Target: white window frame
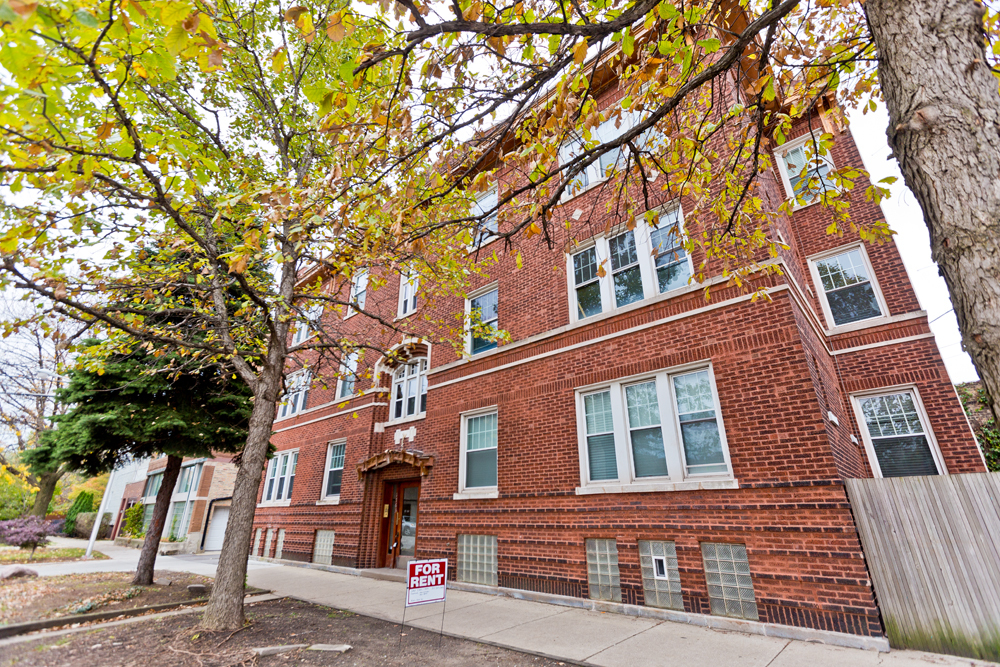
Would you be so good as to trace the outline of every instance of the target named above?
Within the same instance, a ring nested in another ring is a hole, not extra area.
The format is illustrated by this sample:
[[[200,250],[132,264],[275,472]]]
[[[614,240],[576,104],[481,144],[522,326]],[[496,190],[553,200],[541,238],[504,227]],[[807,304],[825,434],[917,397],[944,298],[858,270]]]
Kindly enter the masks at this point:
[[[704,489],[731,489],[740,487],[734,475],[720,402],[712,364],[707,360],[619,379],[576,389],[576,401],[579,459],[581,484],[576,490],[576,494],[652,492]],[[676,398],[672,377],[707,370],[713,396],[713,402],[723,455],[727,471],[701,474],[686,474],[682,435],[677,413]],[[661,431],[664,442],[668,475],[655,477],[639,477],[635,475],[627,415],[625,387],[651,381],[656,382]],[[591,480],[587,444],[586,412],[584,402],[585,396],[610,390],[618,478],[610,480]]]
[[[343,476],[343,472],[346,468],[346,438],[328,442],[323,475],[321,485],[321,496],[317,504],[339,504],[344,481]],[[341,492],[334,494],[327,494],[329,475],[332,472],[331,467],[333,448],[340,446],[344,446],[344,460],[340,470],[342,471],[341,484]]]
[[[335,390],[335,394],[337,402],[350,399],[353,396],[357,394],[357,383],[360,378],[357,373],[357,369],[360,359],[360,350],[356,350],[347,354],[342,361],[339,368],[339,374]],[[348,394],[344,396],[343,392],[347,385],[349,376],[354,377],[350,381],[352,384],[352,391]]]
[[[838,333],[866,328],[879,325],[890,317],[888,307],[886,303],[872,264],[863,242],[856,242],[818,253],[807,258],[811,278],[816,291],[827,326],[828,332]],[[842,325],[837,325],[834,318],[827,299],[827,295],[820,278],[817,262],[849,252],[853,250],[859,250],[878,304],[882,314],[879,316]]]
[[[821,197],[818,193],[814,198],[801,204],[795,201],[796,195],[792,187],[790,178],[785,161],[785,155],[791,151],[809,144],[820,145],[822,133],[818,130],[813,130],[776,148],[773,153],[774,158],[779,171],[779,175],[786,193],[787,199],[793,200],[793,211],[800,210],[819,202]],[[829,151],[824,155],[810,154],[813,148],[805,150],[807,156],[817,160],[821,160],[829,165],[831,171],[836,168]]]
[[[423,356],[418,356],[399,363],[390,368],[391,376],[389,406],[389,419],[386,424],[398,423],[426,417],[426,410],[420,410],[420,399],[422,395],[426,395],[429,369],[429,357]],[[423,361],[426,366],[423,370],[418,369],[416,376],[417,380],[417,393],[415,397],[415,413],[406,415],[406,405],[409,398],[407,387],[409,378],[414,376],[405,375],[400,381],[396,376],[400,368]],[[396,388],[400,383],[404,387],[402,415],[395,418]]]
[[[472,240],[469,247],[470,251],[478,249],[498,238],[499,190],[498,185],[495,183],[484,191],[476,194],[476,201],[473,205],[472,212],[475,216],[483,215],[485,212],[481,205],[482,201],[492,195],[497,199],[497,210],[485,220],[475,225],[472,230]]]
[[[482,498],[489,499],[498,498],[498,486],[478,487],[466,488],[467,463],[468,423],[470,419],[491,414],[497,414],[497,454],[499,455],[499,418],[498,407],[494,405],[483,408],[461,413],[459,464],[459,490],[452,498],[456,500]],[[498,455],[497,463],[498,483],[499,481],[499,457]]]
[[[364,310],[367,299],[367,289],[369,282],[369,272],[368,268],[357,268],[352,276],[349,295],[349,300],[350,304],[344,317],[345,320],[356,314],[359,310]],[[355,309],[353,304],[358,304],[358,310]],[[363,297],[359,300],[359,296]]]
[[[280,400],[275,421],[291,418],[305,411],[305,406],[312,380],[311,371],[306,368],[289,374],[286,378],[286,392]],[[293,404],[292,397],[296,399]]]
[[[570,318],[570,324],[587,320],[638,305],[648,300],[661,296],[666,297],[681,294],[691,289],[692,285],[688,284],[660,293],[652,235],[657,229],[647,224],[644,215],[636,218],[636,225],[633,231],[643,288],[643,297],[637,301],[623,306],[617,306],[614,293],[614,281],[611,260],[610,240],[628,232],[627,225],[619,225],[606,234],[600,234],[580,244],[565,256]],[[595,247],[598,266],[603,267],[605,275],[597,278],[600,288],[602,309],[600,313],[584,317],[578,306],[575,279],[574,256]],[[676,209],[678,227],[684,242],[687,238],[684,228],[684,216],[680,204],[672,203],[651,209],[658,218]],[[687,267],[690,275],[694,276],[694,266],[690,253],[685,251]]]
[[[304,317],[299,319],[295,322],[291,345],[295,346],[300,344],[318,332],[312,327],[312,323],[317,321],[321,318],[323,311],[323,304],[314,304],[305,310]]]
[[[289,506],[291,501],[291,494],[289,490],[289,480],[296,476],[296,472],[299,448],[277,451],[265,467],[264,484],[260,506]],[[272,497],[269,498],[269,491],[268,487],[272,476],[272,470],[274,471]],[[282,464],[285,464],[285,468],[282,472]],[[278,495],[279,486],[282,494]],[[285,481],[282,485],[281,480]]]
[[[497,349],[496,347],[474,353],[472,349],[473,338],[471,326],[472,310],[472,301],[491,292],[498,291],[498,280],[491,283],[468,294],[465,300],[465,347],[466,351],[469,356],[478,356]],[[498,295],[498,313],[496,322],[499,323],[499,292]]]
[[[419,289],[419,274],[414,273],[410,274],[403,273],[400,277],[400,285],[397,303],[397,319],[402,319],[411,316],[416,312],[418,304],[417,294]]]
[[[861,406],[861,399],[896,394],[907,392],[911,394],[930,450],[939,475],[947,475],[948,473],[944,458],[933,430],[917,386],[912,384],[904,384],[862,391],[850,394],[850,400],[872,472],[875,478],[882,478],[882,474],[872,439],[867,426]]]

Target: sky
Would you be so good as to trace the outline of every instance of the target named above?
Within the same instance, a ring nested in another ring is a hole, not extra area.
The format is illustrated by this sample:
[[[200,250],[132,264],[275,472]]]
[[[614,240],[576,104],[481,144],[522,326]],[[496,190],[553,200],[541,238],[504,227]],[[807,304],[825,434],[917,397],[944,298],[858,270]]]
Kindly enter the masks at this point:
[[[888,125],[888,115],[882,103],[876,112],[863,115],[859,112],[849,114],[851,129],[866,167],[874,182],[889,175],[899,178],[891,187],[892,196],[881,204],[887,223],[896,233],[895,240],[922,308],[927,312],[935,338],[952,382],[957,383],[977,380],[978,376],[968,354],[963,350],[957,322],[944,279],[939,275],[937,265],[932,260],[928,233],[919,204],[904,183],[895,158],[889,160],[890,151],[885,132]]]

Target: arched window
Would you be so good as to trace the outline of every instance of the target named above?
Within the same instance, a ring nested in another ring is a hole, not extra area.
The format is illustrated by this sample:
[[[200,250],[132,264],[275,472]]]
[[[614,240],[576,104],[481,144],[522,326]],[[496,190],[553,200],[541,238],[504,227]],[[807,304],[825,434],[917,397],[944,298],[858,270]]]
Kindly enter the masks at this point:
[[[424,413],[426,409],[427,375],[427,358],[413,358],[406,363],[398,366],[393,373],[392,400],[392,419],[400,419],[411,416]]]

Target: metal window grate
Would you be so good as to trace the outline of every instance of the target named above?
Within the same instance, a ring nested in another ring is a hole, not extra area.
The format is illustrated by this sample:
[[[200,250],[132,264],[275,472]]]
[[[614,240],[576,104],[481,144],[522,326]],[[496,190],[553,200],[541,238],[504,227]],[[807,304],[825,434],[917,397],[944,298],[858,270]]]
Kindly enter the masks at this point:
[[[313,558],[313,562],[319,564],[332,565],[332,560],[335,532],[332,530],[316,530]]]
[[[458,539],[457,564],[457,577],[459,581],[493,586],[497,586],[497,540],[496,536],[480,535],[465,535],[459,534]]]
[[[269,558],[271,553],[271,547],[273,536],[273,528],[268,528],[266,534],[263,556],[265,558]]]
[[[622,601],[616,539],[586,539],[586,551],[589,591],[589,597],[593,599],[620,602]]]
[[[275,558],[278,559],[282,558],[283,550],[283,546],[285,535],[285,529],[279,529],[277,535],[277,540],[275,552]]]
[[[710,601],[710,607],[713,614],[752,620],[759,620],[746,549],[743,544],[706,543],[701,544]]]
[[[638,545],[645,600],[645,605],[683,611],[684,607],[676,553],[675,543],[671,541],[645,541],[639,540]]]
[[[253,549],[253,557],[260,557],[260,547],[262,532],[262,528],[257,528],[256,532]]]

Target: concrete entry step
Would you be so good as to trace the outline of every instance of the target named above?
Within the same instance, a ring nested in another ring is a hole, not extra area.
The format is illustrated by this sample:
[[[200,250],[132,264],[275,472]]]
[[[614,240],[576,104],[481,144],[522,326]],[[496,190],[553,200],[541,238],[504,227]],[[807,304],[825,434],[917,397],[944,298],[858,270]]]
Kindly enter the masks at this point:
[[[371,578],[389,581],[406,582],[406,570],[398,568],[372,568],[361,570],[363,576]]]

